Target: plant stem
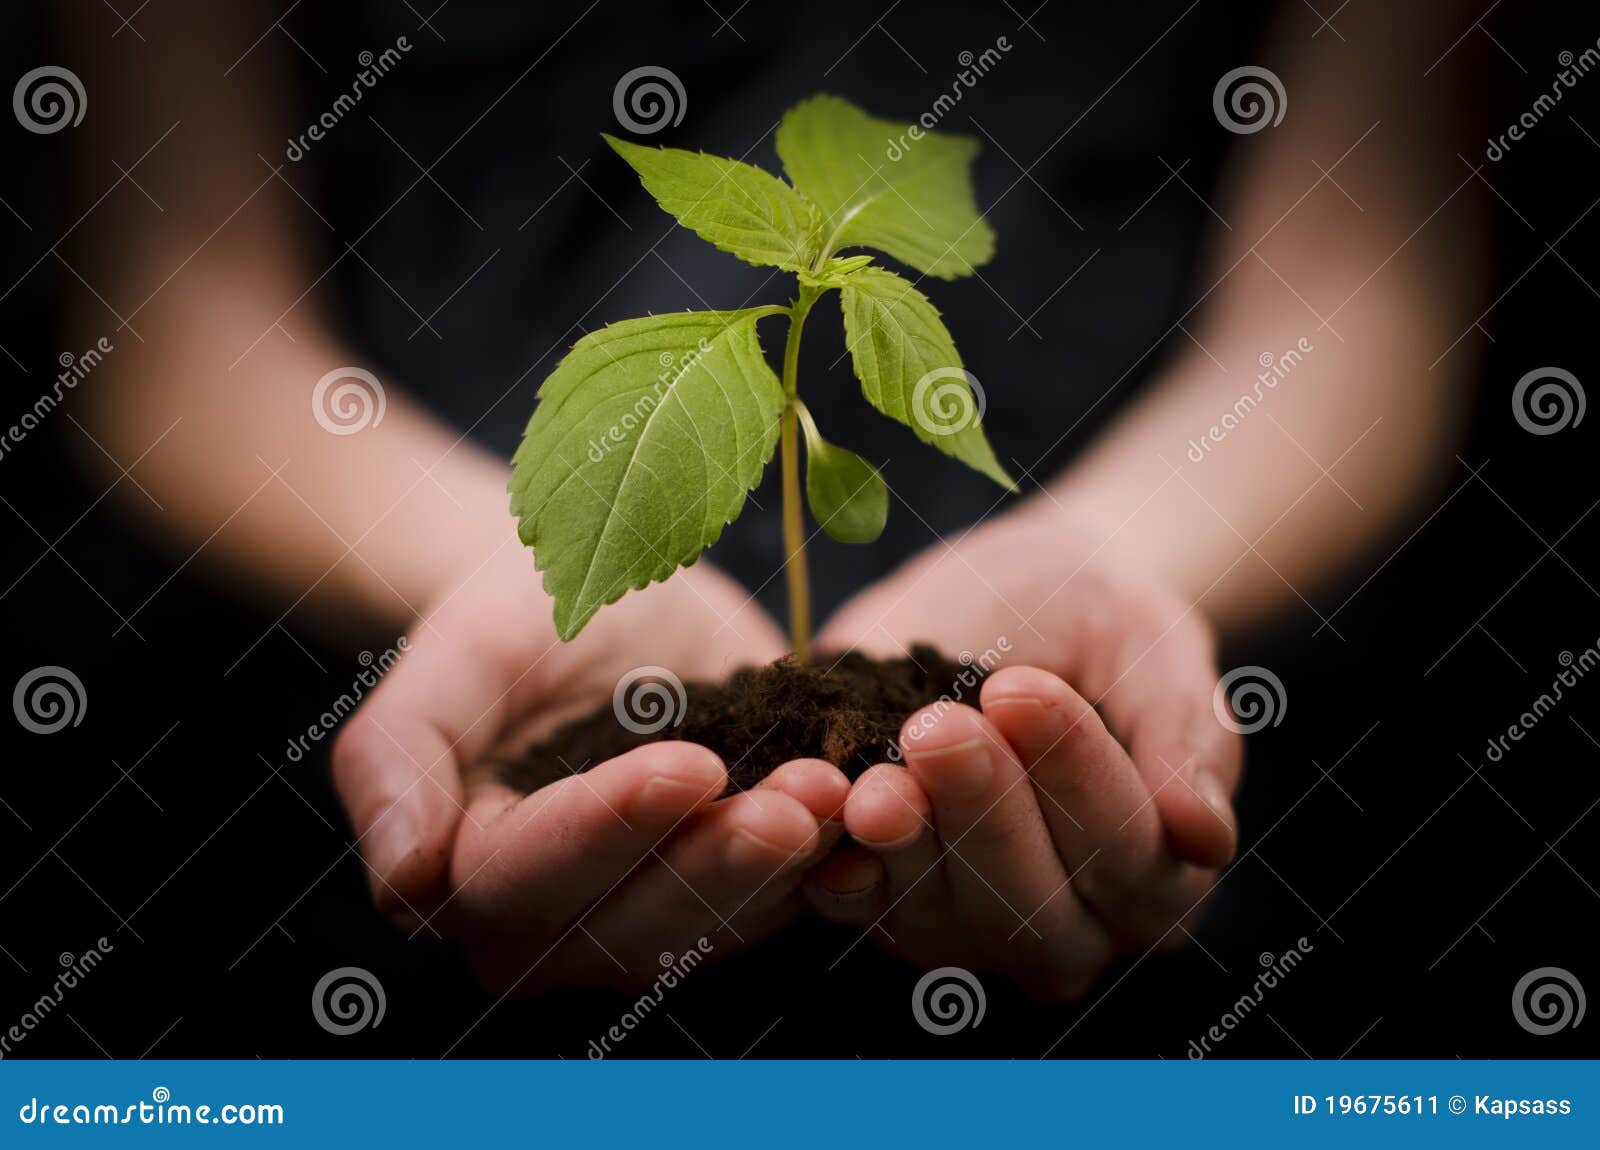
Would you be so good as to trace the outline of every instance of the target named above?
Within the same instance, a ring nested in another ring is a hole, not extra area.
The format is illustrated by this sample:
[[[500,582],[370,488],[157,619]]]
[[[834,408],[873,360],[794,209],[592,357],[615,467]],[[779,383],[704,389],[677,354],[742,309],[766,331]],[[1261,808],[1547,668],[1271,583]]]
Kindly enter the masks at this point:
[[[804,526],[797,421],[797,377],[798,355],[803,324],[820,291],[801,284],[798,297],[792,309],[783,362],[782,386],[789,401],[781,415],[780,446],[782,481],[782,515],[791,648],[797,661],[804,664],[808,659],[811,624],[808,574],[804,546]]]
[[[798,440],[795,409],[791,406],[784,409],[781,422],[781,451],[784,549],[789,611],[790,642],[794,656],[799,663],[808,662],[810,622],[809,583],[804,547],[804,531],[800,485]]]

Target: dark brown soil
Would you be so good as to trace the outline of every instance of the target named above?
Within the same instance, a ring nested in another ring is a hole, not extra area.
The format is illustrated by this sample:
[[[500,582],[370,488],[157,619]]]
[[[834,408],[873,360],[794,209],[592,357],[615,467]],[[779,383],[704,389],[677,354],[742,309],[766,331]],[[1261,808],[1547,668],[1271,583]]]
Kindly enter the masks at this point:
[[[820,654],[807,666],[786,658],[770,665],[740,669],[726,683],[685,683],[687,702],[682,721],[651,734],[635,733],[622,724],[609,701],[589,715],[565,725],[521,759],[508,764],[502,775],[509,785],[527,793],[643,744],[666,739],[694,742],[715,750],[729,767],[729,793],[753,787],[782,763],[798,758],[823,758],[837,765],[852,781],[873,764],[896,758],[899,730],[910,713],[941,698],[975,702],[982,672],[979,665],[949,660],[931,647],[913,646],[910,659],[877,660],[852,652],[838,658]]]

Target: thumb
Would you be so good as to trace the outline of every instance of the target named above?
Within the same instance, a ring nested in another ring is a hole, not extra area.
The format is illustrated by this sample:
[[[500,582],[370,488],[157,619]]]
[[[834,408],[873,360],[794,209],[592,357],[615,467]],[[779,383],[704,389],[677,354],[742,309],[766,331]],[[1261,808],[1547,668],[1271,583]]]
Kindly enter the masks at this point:
[[[503,718],[505,687],[488,681],[492,660],[478,659],[430,629],[413,636],[409,650],[341,729],[331,753],[334,784],[353,827],[376,905],[387,914],[422,913],[421,908],[443,896],[454,839],[463,813],[463,766],[485,752]]]

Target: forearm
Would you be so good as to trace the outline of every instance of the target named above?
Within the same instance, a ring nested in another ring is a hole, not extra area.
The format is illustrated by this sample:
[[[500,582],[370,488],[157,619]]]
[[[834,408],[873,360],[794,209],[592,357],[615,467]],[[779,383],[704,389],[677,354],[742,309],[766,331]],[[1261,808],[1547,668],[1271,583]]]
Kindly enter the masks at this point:
[[[1299,45],[1282,65],[1292,121],[1245,140],[1236,177],[1217,202],[1228,227],[1210,272],[1201,278],[1202,303],[1184,323],[1185,351],[1156,385],[1053,486],[1022,513],[1047,530],[1051,521],[1088,519],[1119,550],[1208,611],[1225,630],[1249,629],[1290,604],[1306,601],[1404,522],[1439,479],[1463,422],[1461,360],[1437,360],[1471,318],[1466,303],[1476,267],[1473,221],[1453,192],[1471,173],[1456,165],[1437,105],[1395,98],[1399,75],[1423,54],[1414,34],[1396,30],[1381,11],[1339,23],[1350,44],[1311,40],[1309,27],[1285,27],[1283,39]]]
[[[1208,352],[1228,368],[1226,374],[1201,351],[1188,355],[1026,513],[1047,523],[1054,515],[1088,519],[1119,550],[1208,611],[1225,630],[1247,629],[1300,602],[1307,601],[1403,523],[1438,481],[1461,423],[1460,382],[1447,370],[1428,371],[1428,361],[1454,337],[1412,290],[1387,288],[1357,299],[1333,321],[1345,343],[1303,310],[1298,314],[1260,296],[1251,304],[1247,287],[1241,316],[1198,333]],[[1256,279],[1269,273],[1241,268],[1234,276]]]
[[[144,343],[125,336],[89,394],[85,425],[113,458],[126,465],[140,459],[134,473],[149,499],[127,484],[128,505],[166,537],[175,553],[227,569],[230,578],[267,595],[275,604],[304,606],[323,619],[353,615],[367,624],[400,627],[500,545],[516,545],[504,493],[506,467],[408,401],[397,381],[382,379],[384,410],[376,423],[374,408],[348,408],[361,430],[338,435],[332,390],[316,403],[313,389],[324,375],[361,362],[352,349],[301,323],[294,343],[275,332],[250,354],[237,358],[273,320],[229,295],[230,276],[213,285],[203,269],[176,283],[140,327]],[[91,446],[83,458],[110,470],[112,462]]]
[[[314,209],[315,180],[282,159],[282,140],[293,134],[284,93],[300,64],[296,49],[280,35],[260,35],[279,11],[264,4],[192,9],[153,6],[141,18],[149,41],[128,52],[126,42],[99,38],[86,81],[92,90],[139,95],[101,104],[76,137],[83,175],[80,225],[69,236],[68,258],[95,290],[77,297],[85,346],[107,330],[116,348],[78,391],[81,422],[106,452],[82,440],[83,459],[113,479],[129,466],[139,486],[121,481],[116,490],[167,539],[178,557],[225,568],[230,582],[251,586],[273,603],[342,622],[398,626],[449,589],[444,584],[514,537],[504,491],[506,469],[404,398],[405,379],[382,378],[384,413],[353,434],[338,434],[337,394],[315,395],[318,381],[341,368],[374,368],[322,320],[332,302],[328,259],[303,237],[326,226]],[[99,11],[87,0],[76,0],[61,11],[66,28],[91,22]]]

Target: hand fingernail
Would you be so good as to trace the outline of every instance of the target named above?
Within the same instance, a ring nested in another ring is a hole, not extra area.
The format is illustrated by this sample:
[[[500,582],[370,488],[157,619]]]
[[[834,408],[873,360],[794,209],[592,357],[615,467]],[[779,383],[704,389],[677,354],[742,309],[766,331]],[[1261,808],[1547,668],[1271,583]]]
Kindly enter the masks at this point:
[[[1202,774],[1196,779],[1195,790],[1201,798],[1223,822],[1231,827],[1233,823],[1233,812],[1230,798],[1220,779],[1211,774]]]
[[[985,710],[996,707],[1024,707],[1035,711],[1044,712],[1051,709],[1045,700],[1036,695],[1025,694],[989,696],[984,699]]]
[[[810,884],[817,892],[834,901],[847,901],[857,899],[876,890],[881,884],[885,876],[883,865],[873,856],[846,854],[825,864],[813,873],[817,876]]]
[[[730,869],[745,870],[776,865],[785,866],[805,861],[810,855],[806,850],[796,850],[761,837],[741,826],[733,831],[724,850],[724,860]]]
[[[831,886],[820,884],[814,884],[814,888],[817,892],[830,899],[841,903],[856,901],[875,892],[881,883],[876,877],[868,880],[862,885],[853,889],[837,889]]]
[[[917,765],[923,768],[917,772],[940,797],[950,799],[965,799],[977,796],[988,786],[993,773],[993,765],[989,740],[981,736],[956,745],[921,752],[915,756]]]
[[[388,918],[392,926],[398,931],[407,935],[409,939],[414,939],[425,930],[428,925],[418,912],[408,909],[402,909],[389,913]],[[438,937],[437,931],[432,937]]]
[[[892,852],[906,848],[920,839],[927,825],[919,819],[916,825],[899,838],[889,841],[883,841],[868,839],[858,835],[852,837],[862,846],[875,852]]]
[[[397,804],[382,814],[369,830],[364,840],[366,858],[375,875],[373,882],[375,893],[380,902],[394,902],[394,892],[388,888],[395,883],[396,873],[408,857],[419,849],[420,841],[412,814],[402,805]]]
[[[639,790],[630,806],[630,814],[640,821],[648,822],[666,817],[677,817],[707,796],[710,788],[704,784],[670,776],[657,776],[647,781]]]

